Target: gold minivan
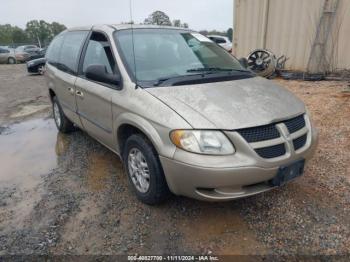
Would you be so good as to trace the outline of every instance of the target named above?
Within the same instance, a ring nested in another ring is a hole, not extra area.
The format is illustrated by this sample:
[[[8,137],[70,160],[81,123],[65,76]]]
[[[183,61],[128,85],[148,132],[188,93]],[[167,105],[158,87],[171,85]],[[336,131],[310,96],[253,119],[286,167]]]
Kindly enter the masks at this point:
[[[72,131],[76,125],[121,157],[131,186],[139,199],[148,204],[156,204],[166,199],[171,193],[208,201],[219,201],[230,200],[257,194],[283,185],[303,175],[305,164],[313,154],[317,143],[317,134],[304,103],[289,91],[272,81],[259,77],[242,66],[237,59],[206,37],[191,30],[180,28],[122,24],[75,28],[64,31],[53,40],[47,51],[47,81],[53,108],[54,119],[59,130],[64,133]]]

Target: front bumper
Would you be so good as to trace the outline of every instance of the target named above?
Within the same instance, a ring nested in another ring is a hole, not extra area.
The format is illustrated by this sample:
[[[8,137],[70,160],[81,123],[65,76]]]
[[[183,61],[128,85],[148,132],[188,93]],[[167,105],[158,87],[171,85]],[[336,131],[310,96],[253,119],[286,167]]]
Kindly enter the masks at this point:
[[[201,200],[213,201],[228,200],[249,196],[269,190],[274,188],[263,182],[273,178],[277,173],[278,168],[243,167],[239,168],[208,168],[190,165],[161,157],[161,162],[166,175],[168,184],[170,189],[173,193]]]
[[[258,156],[242,137],[235,133],[227,134],[234,143],[237,151],[234,155],[228,156],[207,156],[194,154],[177,149],[173,159],[162,157],[160,158],[169,188],[174,194],[207,201],[222,201],[235,199],[253,195],[273,189],[274,187],[269,184],[269,180],[275,177],[280,167],[285,166],[298,160],[303,159],[307,161],[312,157],[317,146],[318,136],[316,130],[310,126],[310,131],[307,143],[303,149],[291,152],[282,157],[271,160],[264,159]]]

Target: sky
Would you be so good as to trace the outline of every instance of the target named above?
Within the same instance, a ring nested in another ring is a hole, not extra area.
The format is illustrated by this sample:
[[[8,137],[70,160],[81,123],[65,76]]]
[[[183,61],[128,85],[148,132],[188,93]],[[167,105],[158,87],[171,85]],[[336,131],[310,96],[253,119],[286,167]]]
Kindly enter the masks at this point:
[[[130,21],[130,0],[29,0],[2,0],[1,7],[0,24],[4,24],[8,23],[14,25],[24,28],[27,21],[35,19],[51,22],[55,21],[64,24],[68,27],[108,23],[115,24]],[[226,30],[233,26],[233,0],[132,0],[133,20],[137,23],[142,22],[151,13],[156,10],[160,10],[165,12],[169,16],[171,20],[178,19],[189,24],[190,28],[198,31],[203,29],[210,30],[216,29],[221,31]]]

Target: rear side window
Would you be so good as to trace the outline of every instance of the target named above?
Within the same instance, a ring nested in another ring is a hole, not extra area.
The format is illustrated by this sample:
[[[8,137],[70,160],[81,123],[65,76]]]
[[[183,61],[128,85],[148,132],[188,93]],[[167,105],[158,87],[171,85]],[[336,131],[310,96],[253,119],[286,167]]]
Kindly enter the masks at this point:
[[[59,58],[61,48],[63,41],[63,35],[56,36],[49,46],[47,51],[46,54],[46,58],[48,62],[49,63],[53,65],[57,65]]]
[[[74,32],[69,32],[65,34],[60,54],[59,63],[59,69],[60,69],[68,73],[75,74],[77,73],[77,71],[79,60],[81,50],[89,32],[87,31],[76,31]]]

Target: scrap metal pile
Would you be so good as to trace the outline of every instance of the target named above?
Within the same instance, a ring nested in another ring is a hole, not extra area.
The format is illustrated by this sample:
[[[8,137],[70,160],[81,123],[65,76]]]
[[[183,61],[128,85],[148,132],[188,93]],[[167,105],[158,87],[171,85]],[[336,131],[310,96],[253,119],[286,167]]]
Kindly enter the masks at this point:
[[[310,74],[303,72],[285,70],[285,65],[288,59],[285,55],[283,55],[277,58],[271,51],[264,49],[256,49],[248,55],[247,60],[247,67],[258,75],[264,77],[268,78],[272,78],[276,76],[280,76],[285,79],[290,80],[300,79],[304,80],[313,81],[318,81],[324,79],[325,75],[323,74]]]

